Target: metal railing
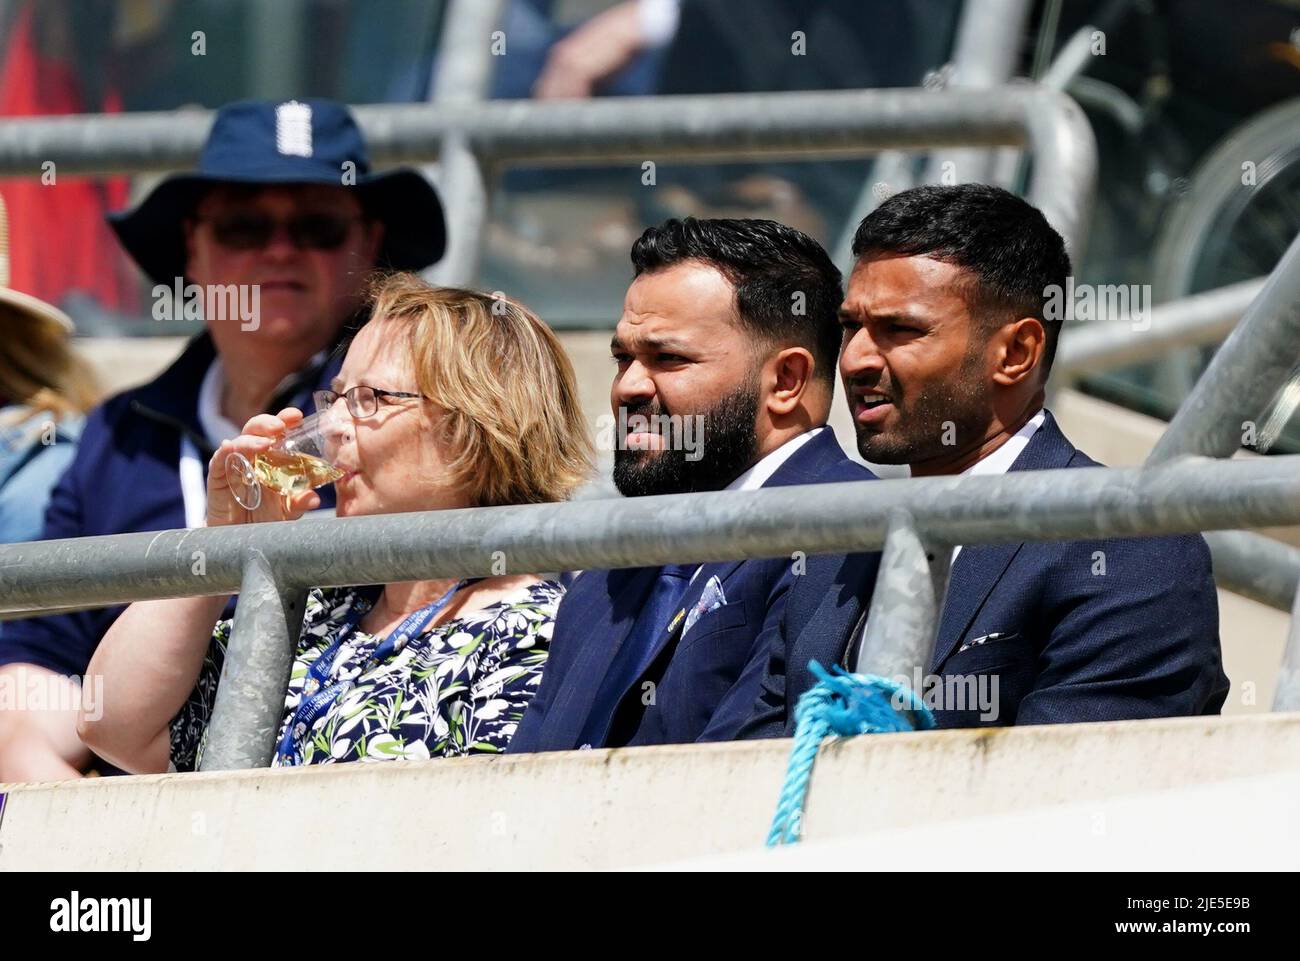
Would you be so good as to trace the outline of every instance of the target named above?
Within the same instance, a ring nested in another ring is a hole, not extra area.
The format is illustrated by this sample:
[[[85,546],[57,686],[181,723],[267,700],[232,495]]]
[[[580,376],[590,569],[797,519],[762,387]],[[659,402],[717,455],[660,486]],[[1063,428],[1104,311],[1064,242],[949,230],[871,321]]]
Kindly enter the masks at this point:
[[[1213,425],[1214,446],[1203,441],[1185,418],[1159,448],[1161,462],[1135,469],[1058,471],[323,520],[309,524],[171,531],[0,546],[0,607],[9,616],[154,598],[239,592],[240,597],[204,761],[205,770],[269,763],[307,588],[516,571],[543,571],[884,549],[878,594],[865,651],[876,673],[925,663],[932,641],[945,585],[942,546],[996,541],[1138,535],[1300,524],[1300,457],[1276,457],[1242,462],[1168,458],[1184,446],[1218,452],[1225,418],[1241,406],[1217,388],[1196,397],[1196,419]],[[1076,257],[1081,249],[1095,181],[1097,152],[1087,121],[1069,98],[1023,84],[991,91],[920,90],[623,99],[590,102],[465,102],[355,109],[379,162],[432,160],[448,140],[484,184],[504,164],[704,161],[773,156],[856,155],[886,148],[1027,146],[1035,158],[1029,196],[1066,239]],[[173,170],[191,164],[209,128],[209,112],[8,120],[0,124],[0,175],[37,174],[52,159],[63,173]],[[1294,326],[1294,277],[1279,280],[1289,255],[1251,308],[1251,331],[1273,344]],[[1294,625],[1277,705],[1295,705],[1300,656]],[[1234,553],[1229,568],[1251,581],[1249,558],[1242,553],[1242,534],[1226,534]],[[1296,577],[1271,571],[1266,592],[1295,594]],[[1239,339],[1229,354],[1248,365],[1269,363]],[[468,234],[467,248],[480,249],[482,220],[451,226]],[[1213,368],[1205,377],[1240,376]],[[1244,395],[1253,405],[1264,390]]]
[[[1068,326],[1063,333],[1058,353],[1052,368],[1052,379],[1058,389],[1089,374],[1157,359],[1174,349],[1220,343],[1231,333],[1264,286],[1267,277],[1259,277],[1157,305],[1142,323],[1132,316]]]
[[[881,638],[878,661],[916,666],[927,659],[943,591],[942,574],[929,594],[913,589],[917,572],[931,577],[925,551],[946,558],[945,546],[991,542],[1182,533],[1239,526],[1300,524],[1300,455],[1243,461],[1182,458],[1157,467],[1026,472],[995,476],[912,479],[610,500],[603,511],[586,502],[471,509],[116,535],[0,546],[0,608],[11,613],[54,607],[239,592],[240,597],[205,756],[208,770],[268,764],[308,588],[501,573],[606,568],[884,549],[872,636]]]
[[[708,162],[762,158],[862,156],[888,148],[1027,146],[1035,162],[1027,197],[1063,235],[1075,256],[1081,250],[1093,199],[1097,163],[1095,138],[1080,108],[1065,95],[1022,83],[988,90],[934,92],[918,89],[613,98],[579,101],[491,101],[354,107],[374,161],[387,164],[435,160],[448,138],[470,151],[481,170],[484,195],[498,168],[511,165],[577,165],[679,161]],[[175,170],[193,165],[212,122],[211,111],[195,111],[7,119],[0,124],[0,176],[42,175],[42,163],[53,162],[60,173],[101,174]],[[479,217],[453,226],[467,236],[465,247],[479,251],[486,219]],[[470,282],[469,258],[447,281]]]

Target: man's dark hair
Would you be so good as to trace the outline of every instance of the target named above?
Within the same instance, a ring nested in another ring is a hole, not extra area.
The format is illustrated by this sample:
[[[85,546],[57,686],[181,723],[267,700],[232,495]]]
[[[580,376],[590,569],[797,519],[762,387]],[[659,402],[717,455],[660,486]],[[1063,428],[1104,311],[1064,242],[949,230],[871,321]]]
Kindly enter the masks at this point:
[[[715,267],[734,287],[740,326],[771,343],[792,343],[810,350],[815,362],[814,377],[833,388],[841,338],[837,312],[842,300],[841,275],[822,246],[806,234],[775,221],[760,219],[688,219],[670,219],[660,226],[648,228],[632,247],[631,258],[636,276],[688,261],[699,261]]]
[[[1049,286],[1063,292],[1072,267],[1062,238],[1038,209],[1003,189],[982,183],[949,186],[927,185],[903,191],[887,199],[858,225],[851,250],[856,258],[882,254],[927,256],[971,271],[974,281],[963,291],[970,311],[989,330],[1017,317],[1035,317],[1043,323],[1046,333],[1042,376],[1046,378],[1055,355],[1061,320],[1044,317]]]

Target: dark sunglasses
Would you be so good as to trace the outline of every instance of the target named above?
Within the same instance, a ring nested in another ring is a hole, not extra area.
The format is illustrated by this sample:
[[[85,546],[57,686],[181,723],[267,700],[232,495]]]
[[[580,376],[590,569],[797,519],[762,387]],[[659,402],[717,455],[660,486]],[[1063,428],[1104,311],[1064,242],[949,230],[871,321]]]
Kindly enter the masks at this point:
[[[286,229],[293,244],[299,249],[336,250],[346,242],[350,228],[357,218],[324,213],[307,213],[282,221],[263,213],[235,213],[226,216],[206,218],[218,243],[227,249],[247,251],[264,249],[269,243],[277,227],[282,224]]]

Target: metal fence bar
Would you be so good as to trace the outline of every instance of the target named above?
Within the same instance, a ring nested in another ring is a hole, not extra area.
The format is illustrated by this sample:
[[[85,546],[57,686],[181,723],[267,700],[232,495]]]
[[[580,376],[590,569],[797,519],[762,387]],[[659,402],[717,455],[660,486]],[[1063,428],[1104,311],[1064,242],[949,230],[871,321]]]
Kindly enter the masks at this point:
[[[953,53],[950,60],[951,76],[943,90],[968,89],[993,89],[1006,84],[1013,78],[1019,63],[1020,45],[1032,5],[1026,0],[986,0],[986,2],[964,4],[957,27]],[[997,157],[994,151],[966,148],[929,156],[921,183],[953,182],[944,180],[944,163],[950,163],[957,182],[987,182],[1007,186],[1011,180],[999,181],[994,175]]]
[[[911,515],[901,509],[891,515],[863,638],[856,660],[855,672],[912,679],[914,668],[926,669],[938,629],[948,578],[951,546],[930,541],[921,536]]]
[[[372,105],[353,108],[377,163],[420,162],[436,159],[447,135],[460,133],[481,164],[601,164],[613,162],[734,160],[760,157],[857,156],[887,148],[928,148],[946,146],[1021,146],[1033,150],[1035,171],[1028,195],[1076,251],[1081,245],[1091,208],[1097,168],[1096,141],[1082,110],[1067,96],[1026,83],[985,90],[932,91],[911,89],[611,98],[582,101],[496,101],[439,105]],[[209,111],[6,119],[0,123],[0,176],[40,175],[44,161],[54,161],[59,173],[97,174],[170,170],[192,166],[212,121]]]
[[[463,134],[456,132],[447,135],[441,146],[437,180],[448,225],[447,250],[442,259],[428,271],[431,281],[445,285],[470,284],[478,275],[489,208],[491,179]],[[469,104],[482,103],[489,97],[496,59],[492,54],[491,33],[500,21],[505,0],[452,0],[444,18],[446,25],[439,45],[437,69],[433,84],[435,110],[454,103]]]
[[[1280,390],[1287,384],[1300,356],[1300,238],[1298,234],[1272,272],[1265,285],[1188,396],[1146,462],[1157,465],[1183,453],[1228,458],[1241,447],[1245,422],[1261,423]]]
[[[1284,651],[1272,707],[1272,711],[1300,711],[1300,586],[1296,593],[1296,601],[1292,613],[1288,638]]]
[[[305,607],[306,591],[287,589],[280,584],[273,564],[262,551],[249,550],[245,557],[238,604],[200,765],[202,771],[245,769],[268,766],[273,758],[275,736],[283,720],[283,706]]]
[[[1211,552],[1216,583],[1222,588],[1282,611],[1291,611],[1300,577],[1300,549],[1265,536],[1247,531],[1207,531],[1204,535]]]
[[[499,573],[503,557],[509,570],[521,572],[632,567],[688,562],[874,550],[883,544],[889,519],[897,509],[910,513],[922,537],[952,544],[1164,534],[1253,526],[1300,524],[1300,455],[1225,461],[1187,457],[1160,467],[1017,472],[1000,476],[939,477],[633,498],[605,503],[575,502],[366,516],[313,521],[143,533],[0,545],[0,610],[36,610],[85,603],[104,605],[143,599],[229,593],[240,589],[242,561],[250,548],[262,552],[284,590]],[[194,574],[195,557],[200,551],[206,564],[204,577]]]
[[[1172,349],[1216,343],[1229,335],[1265,285],[1267,277],[1260,277],[1161,304],[1151,311],[1148,328],[1131,318],[1069,326],[1063,331],[1059,353],[1052,366],[1052,378],[1057,381],[1077,379],[1084,375],[1157,359]]]

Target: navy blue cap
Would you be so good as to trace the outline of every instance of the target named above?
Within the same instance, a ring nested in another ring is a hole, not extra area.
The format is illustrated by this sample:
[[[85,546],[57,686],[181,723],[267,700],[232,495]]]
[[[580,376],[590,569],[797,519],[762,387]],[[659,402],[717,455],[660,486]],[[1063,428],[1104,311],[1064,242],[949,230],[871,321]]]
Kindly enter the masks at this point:
[[[324,184],[354,188],[368,216],[385,225],[377,267],[417,271],[439,260],[446,247],[446,230],[442,206],[435,189],[424,176],[411,168],[372,173],[364,138],[350,111],[332,100],[309,99],[280,102],[244,101],[226,105],[217,112],[196,170],[167,177],[133,210],[110,214],[107,219],[125,248],[153,281],[169,284],[184,273],[186,253],[183,224],[205,191],[215,184]]]

